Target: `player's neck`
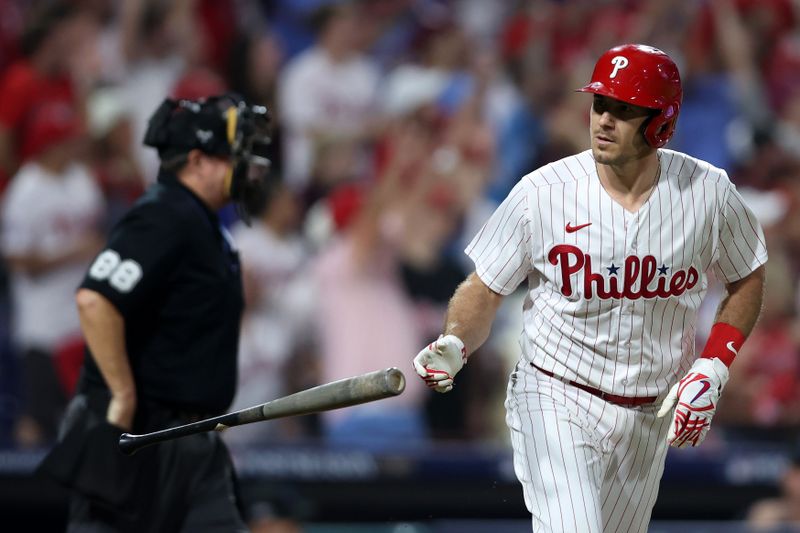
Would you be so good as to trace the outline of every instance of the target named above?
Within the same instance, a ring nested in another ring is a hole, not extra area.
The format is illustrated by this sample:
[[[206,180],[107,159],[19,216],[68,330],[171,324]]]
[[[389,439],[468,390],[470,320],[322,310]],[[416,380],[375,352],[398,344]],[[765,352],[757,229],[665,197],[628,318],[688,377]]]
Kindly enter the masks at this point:
[[[622,164],[597,164],[597,172],[602,185],[612,198],[629,211],[634,212],[646,201],[659,178],[660,170],[660,161],[656,150],[642,158],[629,161]]]

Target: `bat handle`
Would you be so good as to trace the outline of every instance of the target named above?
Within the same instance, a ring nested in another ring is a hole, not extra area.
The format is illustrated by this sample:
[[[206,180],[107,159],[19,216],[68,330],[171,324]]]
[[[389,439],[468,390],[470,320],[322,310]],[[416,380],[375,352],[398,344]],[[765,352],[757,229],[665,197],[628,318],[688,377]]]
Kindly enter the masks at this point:
[[[120,436],[118,444],[120,450],[127,455],[131,455],[141,448],[161,442],[206,431],[217,430],[221,430],[230,425],[236,425],[236,419],[239,414],[238,412],[228,414],[158,431],[136,435],[137,434],[124,433]]]

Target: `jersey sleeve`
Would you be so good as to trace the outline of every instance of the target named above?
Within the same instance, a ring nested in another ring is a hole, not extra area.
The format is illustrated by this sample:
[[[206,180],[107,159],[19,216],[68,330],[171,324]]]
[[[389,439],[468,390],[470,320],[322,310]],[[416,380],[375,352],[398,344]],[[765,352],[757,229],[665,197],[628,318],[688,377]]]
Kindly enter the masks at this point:
[[[713,266],[716,277],[727,283],[737,281],[745,277],[767,261],[767,251],[763,231],[755,216],[732,183],[720,211],[718,257]]]
[[[179,263],[181,255],[181,232],[177,230],[178,222],[170,219],[168,212],[153,205],[136,207],[124,217],[114,229],[106,245],[93,261],[80,287],[93,290],[103,295],[115,305],[124,317],[136,312],[159,295],[170,281],[172,273]]]
[[[465,252],[475,264],[476,274],[488,287],[499,294],[506,295],[512,293],[527,276],[532,268],[530,249],[531,234],[527,187],[523,181],[516,185],[466,248]]]

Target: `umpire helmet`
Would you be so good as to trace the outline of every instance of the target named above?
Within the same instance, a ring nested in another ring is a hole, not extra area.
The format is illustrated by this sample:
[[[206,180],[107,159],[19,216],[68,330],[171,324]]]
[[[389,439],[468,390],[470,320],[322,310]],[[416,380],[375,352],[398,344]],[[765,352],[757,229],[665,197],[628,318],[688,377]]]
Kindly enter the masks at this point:
[[[172,161],[180,162],[182,157],[193,149],[197,149],[209,155],[231,157],[232,166],[227,185],[230,196],[236,205],[240,215],[245,222],[258,215],[266,204],[272,185],[268,171],[270,165],[266,148],[270,141],[269,133],[270,115],[264,106],[247,104],[239,95],[229,93],[200,100],[182,100],[166,99],[150,118],[143,144],[157,149],[163,165]]]
[[[269,115],[265,107],[248,105],[240,96],[232,93],[196,100],[182,100],[165,99],[149,120],[148,127],[143,141],[145,145],[156,148],[163,162],[177,155],[185,154],[194,149],[198,149],[210,155],[238,157],[244,152],[249,152],[256,143],[269,143],[268,133]]]
[[[654,47],[638,44],[626,44],[609,49],[599,58],[595,66],[590,83],[577,90],[601,95],[642,107],[658,110],[658,114],[654,115],[645,126],[644,135],[648,144],[656,148],[663,146],[673,135],[682,100],[682,88],[678,68],[672,59],[664,52]]]

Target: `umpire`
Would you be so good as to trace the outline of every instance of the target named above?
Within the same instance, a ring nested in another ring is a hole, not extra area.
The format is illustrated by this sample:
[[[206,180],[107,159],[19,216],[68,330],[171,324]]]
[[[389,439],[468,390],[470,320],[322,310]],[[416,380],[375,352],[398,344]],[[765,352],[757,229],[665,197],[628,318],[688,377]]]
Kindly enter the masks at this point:
[[[117,440],[122,431],[147,432],[185,423],[224,412],[233,399],[237,377],[236,358],[243,299],[239,259],[228,235],[215,212],[233,200],[244,219],[255,215],[267,200],[267,160],[258,154],[268,142],[266,108],[248,105],[233,94],[196,101],[167,99],[150,119],[144,143],[157,149],[162,163],[157,181],[112,230],[108,243],[92,264],[76,296],[87,351],[78,391],[67,411],[59,441],[40,468],[72,489],[68,531],[227,532],[246,530],[237,508],[232,464],[227,450],[217,433],[192,436],[164,443],[128,457],[118,451]]]

